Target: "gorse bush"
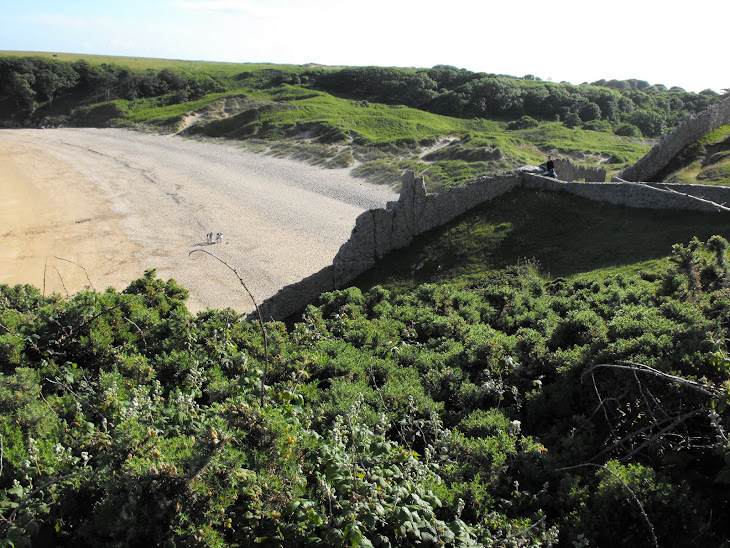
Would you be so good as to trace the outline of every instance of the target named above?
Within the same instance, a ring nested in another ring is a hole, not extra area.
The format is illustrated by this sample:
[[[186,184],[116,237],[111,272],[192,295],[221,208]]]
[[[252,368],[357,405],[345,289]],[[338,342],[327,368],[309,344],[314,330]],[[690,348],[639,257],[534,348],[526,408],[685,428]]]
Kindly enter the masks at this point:
[[[82,292],[69,299],[46,295],[29,286],[0,286],[0,537],[5,545],[94,545],[317,546],[664,545],[719,544],[730,532],[721,512],[727,505],[730,360],[724,345],[730,326],[726,240],[716,237],[677,246],[665,273],[546,281],[528,264],[497,272],[467,287],[430,283],[399,295],[376,285],[365,292],[354,287],[322,295],[293,325],[266,323],[267,355],[261,330],[230,310],[188,314],[184,304],[187,292],[173,281],[163,282],[151,270],[122,292]]]

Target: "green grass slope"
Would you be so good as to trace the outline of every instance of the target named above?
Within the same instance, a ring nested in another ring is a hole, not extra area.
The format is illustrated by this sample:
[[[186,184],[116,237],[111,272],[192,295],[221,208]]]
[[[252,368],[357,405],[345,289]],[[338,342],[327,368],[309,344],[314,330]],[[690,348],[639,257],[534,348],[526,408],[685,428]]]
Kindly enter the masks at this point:
[[[688,241],[695,236],[704,241],[715,234],[730,238],[730,220],[727,215],[677,211],[638,209],[599,203],[565,193],[539,192],[519,189],[472,210],[449,224],[435,229],[417,238],[409,248],[392,253],[354,283],[365,290],[377,284],[396,291],[412,290],[422,283],[454,283],[465,285],[480,281],[490,272],[523,262],[535,264],[546,277],[568,277],[591,272],[596,276],[623,271],[653,270],[663,265],[663,259],[671,254],[673,244]]]
[[[719,185],[730,185],[730,124],[719,128],[700,140],[687,147],[682,151],[676,157],[659,176],[667,182],[673,183]]]
[[[271,90],[240,89],[236,91],[250,98],[251,106],[233,116],[211,120],[189,128],[186,133],[192,135],[244,140],[274,154],[301,158],[328,167],[354,167],[354,174],[376,182],[394,182],[406,168],[424,174],[429,189],[434,190],[463,182],[479,175],[544,162],[546,154],[565,157],[578,164],[596,165],[605,161],[609,171],[615,171],[638,160],[650,149],[646,142],[602,132],[566,127],[559,123],[546,123],[537,128],[510,131],[505,123],[480,119],[469,120],[442,116],[407,107],[348,100],[297,86],[284,86]],[[172,111],[149,107],[122,118],[134,122],[161,120],[168,124]],[[203,106],[199,103],[174,106],[180,119],[189,111]],[[425,154],[442,138],[449,139],[450,145],[430,154]],[[223,96],[218,94],[209,101],[222,100]],[[340,160],[329,164],[334,157]]]

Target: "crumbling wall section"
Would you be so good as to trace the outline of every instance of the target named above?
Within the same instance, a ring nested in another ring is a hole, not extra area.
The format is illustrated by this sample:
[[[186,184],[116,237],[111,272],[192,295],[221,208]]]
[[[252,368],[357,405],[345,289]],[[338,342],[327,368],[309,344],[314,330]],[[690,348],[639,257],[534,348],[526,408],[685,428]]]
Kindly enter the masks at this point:
[[[510,191],[520,184],[521,174],[514,172],[503,173],[475,178],[462,186],[452,188],[436,194],[427,194],[423,177],[417,177],[411,172],[406,172],[402,177],[402,190],[398,201],[388,203],[385,209],[375,209],[364,212],[357,219],[349,240],[340,249],[333,261],[335,287],[343,287],[369,268],[389,252],[408,246],[416,236],[450,221],[480,204]]]
[[[413,172],[407,172],[401,177],[402,189],[398,200],[387,204],[385,208],[367,210],[358,216],[348,241],[341,246],[331,265],[301,281],[287,286],[259,305],[264,319],[283,319],[301,310],[321,293],[344,287],[371,267],[389,252],[408,246],[414,238],[433,228],[443,225],[480,204],[495,198],[510,191],[520,184],[522,175],[518,172],[510,172],[476,178],[461,186],[452,188],[436,194],[427,194],[423,178],[415,176]]]
[[[561,191],[580,196],[595,201],[636,208],[689,210],[713,212],[724,211],[722,207],[713,200],[704,199],[695,194],[684,193],[660,187],[669,185],[653,185],[629,182],[595,183],[570,183],[542,176],[525,173],[523,177],[522,187],[536,190]],[[726,192],[725,197],[730,197]]]
[[[520,187],[541,191],[566,192],[599,202],[638,208],[690,210],[713,212],[729,210],[721,205],[730,201],[730,188],[695,185],[655,185],[622,181],[608,183],[602,182],[585,182],[573,183],[524,172],[517,171],[476,178],[464,185],[433,194],[427,194],[423,178],[408,172],[402,176],[402,189],[398,201],[388,203],[385,208],[368,210],[359,215],[348,241],[341,246],[331,265],[297,283],[286,286],[259,306],[265,319],[282,319],[300,311],[322,293],[345,287],[390,252],[408,246],[417,236],[446,223],[479,205]]]
[[[622,180],[631,181],[650,181],[665,168],[674,157],[686,147],[702,138],[719,127],[730,124],[730,96],[711,106],[697,115],[690,117],[678,125],[671,133],[664,135],[660,141],[642,158],[635,164],[624,169],[619,176]]]
[[[563,181],[605,182],[607,173],[606,169],[597,167],[576,165],[565,159],[555,159],[554,162],[555,169],[559,179]]]

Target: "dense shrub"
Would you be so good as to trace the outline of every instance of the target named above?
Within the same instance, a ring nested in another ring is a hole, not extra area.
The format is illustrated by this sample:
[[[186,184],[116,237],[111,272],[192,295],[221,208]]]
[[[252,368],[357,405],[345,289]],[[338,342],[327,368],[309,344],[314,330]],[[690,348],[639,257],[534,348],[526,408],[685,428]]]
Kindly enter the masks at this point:
[[[514,121],[509,123],[507,127],[510,130],[514,130],[527,129],[535,127],[539,125],[538,121],[530,116],[525,115]]]
[[[633,124],[625,123],[621,123],[616,126],[614,133],[617,135],[629,137],[641,137],[641,130]]]
[[[401,296],[377,286],[365,292],[355,287],[324,294],[294,325],[266,323],[268,353],[260,329],[230,310],[189,314],[184,304],[187,293],[172,280],[164,282],[151,270],[122,292],[83,292],[71,298],[45,297],[29,286],[0,286],[0,425],[2,452],[0,537],[17,545],[168,544],[303,546],[493,545],[517,538],[533,545],[629,545],[718,543],[730,533],[726,521],[707,519],[726,508],[729,357],[721,343],[730,329],[726,240],[716,237],[675,247],[675,258],[664,275],[591,277],[545,282],[524,265],[490,275],[473,288],[428,284]],[[685,278],[693,269],[704,273],[690,289]]]

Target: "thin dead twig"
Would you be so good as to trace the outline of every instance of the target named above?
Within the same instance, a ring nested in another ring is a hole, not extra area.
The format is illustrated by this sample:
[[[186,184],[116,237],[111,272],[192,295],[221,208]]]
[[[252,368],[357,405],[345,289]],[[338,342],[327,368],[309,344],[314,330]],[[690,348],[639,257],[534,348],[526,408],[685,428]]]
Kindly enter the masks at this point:
[[[256,310],[258,319],[264,342],[265,364],[264,373],[261,379],[261,388],[260,401],[262,408],[264,404],[265,382],[268,372],[268,364],[269,360],[268,355],[268,343],[266,331],[263,319],[258,305],[255,299],[236,269],[214,254],[206,250],[200,249],[189,251],[189,258],[195,253],[203,253],[212,257],[221,263],[234,273],[242,286],[251,299]]]
[[[63,288],[66,294],[67,299],[70,296],[66,287],[63,279],[60,272],[56,266],[54,264],[54,269],[55,269],[59,277]]]
[[[647,447],[675,428],[680,424],[690,418],[697,416],[701,416],[707,414],[703,411],[694,411],[676,418],[672,423],[661,430],[651,438],[647,440],[620,459],[625,462],[637,453],[646,447]]]
[[[46,482],[32,491],[25,497],[20,502],[7,519],[8,523],[14,520],[16,513],[23,508],[31,498],[44,489],[56,483],[74,478],[87,473],[87,472],[92,470],[89,468],[78,472],[55,478]]]
[[[84,320],[78,327],[79,330],[86,325],[92,322],[99,317],[125,305],[131,303],[144,297],[144,294],[139,294],[128,300],[123,301],[118,304],[103,310],[100,312],[89,318]]]
[[[609,429],[614,437],[616,436],[612,425],[605,407],[604,402],[601,396],[596,383],[594,375],[591,375],[593,383],[594,388],[597,396],[599,400],[599,407],[603,410],[605,418],[607,422]]]
[[[499,541],[497,544],[502,544],[508,541],[516,538],[523,535],[539,525],[546,519],[546,516],[542,516],[537,522],[526,528]]]
[[[123,319],[134,326],[138,331],[140,336],[141,337],[144,344],[145,350],[146,353],[148,350],[148,346],[143,332],[139,326],[133,321],[125,316],[124,315]]]
[[[85,272],[87,280],[89,284],[89,285],[93,291],[96,291],[91,281],[87,271],[86,268],[79,264],[73,261],[63,258],[55,256],[53,257],[57,259],[68,262],[75,265],[79,267]]]
[[[599,368],[607,368],[645,373],[665,379],[691,388],[714,398],[721,396],[722,392],[712,388],[704,384],[693,381],[663,372],[645,365],[626,361],[626,365],[618,364],[598,364],[592,367],[582,374],[584,376]]]
[[[665,185],[663,185],[663,189],[669,192],[683,196],[714,207],[721,211],[730,211],[730,208],[722,204],[690,194],[680,192],[672,189]]]
[[[45,297],[46,282],[46,278],[47,262],[48,257],[46,256],[44,265],[43,280],[43,287],[42,296]]]

